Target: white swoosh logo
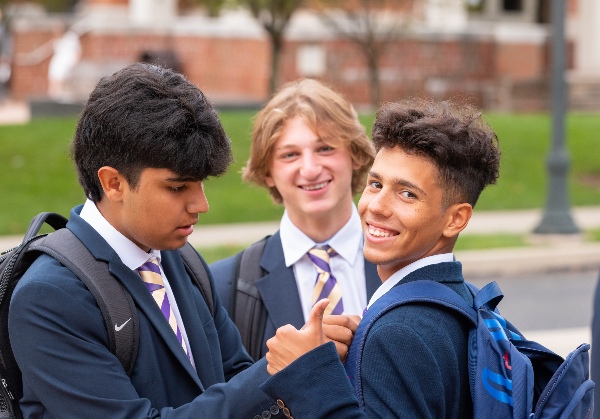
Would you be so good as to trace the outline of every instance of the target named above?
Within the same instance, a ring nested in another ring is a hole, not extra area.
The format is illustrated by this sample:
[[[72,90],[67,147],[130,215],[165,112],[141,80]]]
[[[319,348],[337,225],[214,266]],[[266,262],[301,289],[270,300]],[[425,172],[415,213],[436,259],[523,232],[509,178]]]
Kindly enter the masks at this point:
[[[130,318],[122,324],[121,325],[117,325],[115,322],[115,331],[119,332],[119,331],[123,329],[127,323],[132,319]]]

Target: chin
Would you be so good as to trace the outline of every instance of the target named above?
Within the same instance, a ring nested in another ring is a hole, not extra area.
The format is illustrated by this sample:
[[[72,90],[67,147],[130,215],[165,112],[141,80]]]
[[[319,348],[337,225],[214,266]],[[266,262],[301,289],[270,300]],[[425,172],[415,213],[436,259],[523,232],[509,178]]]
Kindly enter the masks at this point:
[[[160,247],[153,247],[153,249],[164,251],[168,251],[177,250],[184,246],[187,242],[187,240],[180,240],[178,241],[171,241],[167,243],[162,243],[161,242]]]
[[[370,262],[377,265],[384,264],[385,262],[385,258],[376,251],[372,250],[365,246],[364,248],[363,246],[363,254],[365,259]]]

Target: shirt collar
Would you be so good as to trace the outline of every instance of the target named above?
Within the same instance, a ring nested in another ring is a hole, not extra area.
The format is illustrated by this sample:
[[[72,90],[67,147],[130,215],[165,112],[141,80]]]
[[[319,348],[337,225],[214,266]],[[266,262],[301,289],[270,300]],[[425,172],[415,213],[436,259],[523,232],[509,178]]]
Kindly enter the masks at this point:
[[[316,243],[311,239],[292,223],[286,210],[284,211],[280,226],[280,233],[286,266],[290,266],[294,264],[316,245],[329,244],[348,264],[353,265],[356,259],[357,252],[362,248],[362,244],[364,239],[359,216],[356,207],[353,205],[350,219],[337,233],[324,243]]]
[[[99,211],[94,202],[88,199],[85,203],[80,214],[81,218],[87,222],[93,228],[94,228],[117,254],[125,265],[131,269],[135,270],[148,260],[150,256],[156,257],[160,264],[160,251],[156,250],[151,250],[148,254],[126,237],[110,224]]]
[[[434,255],[419,259],[397,271],[393,274],[375,291],[368,304],[367,309],[376,301],[408,275],[417,270],[426,266],[446,262],[450,262],[454,261],[454,256],[451,252],[442,254]]]

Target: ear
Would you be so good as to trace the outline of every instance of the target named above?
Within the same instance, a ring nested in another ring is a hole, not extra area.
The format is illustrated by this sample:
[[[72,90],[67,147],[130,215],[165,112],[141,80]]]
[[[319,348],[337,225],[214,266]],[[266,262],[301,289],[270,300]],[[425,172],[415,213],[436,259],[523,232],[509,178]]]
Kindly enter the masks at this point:
[[[446,211],[448,219],[448,221],[444,229],[443,234],[446,237],[456,237],[467,225],[471,217],[473,211],[472,206],[468,203],[459,203],[451,205]]]
[[[111,201],[120,201],[125,187],[128,184],[122,174],[117,170],[109,166],[103,166],[98,171],[98,176],[106,198]]]
[[[266,175],[265,176],[265,183],[270,187],[275,187],[275,183],[272,177],[268,174]]]

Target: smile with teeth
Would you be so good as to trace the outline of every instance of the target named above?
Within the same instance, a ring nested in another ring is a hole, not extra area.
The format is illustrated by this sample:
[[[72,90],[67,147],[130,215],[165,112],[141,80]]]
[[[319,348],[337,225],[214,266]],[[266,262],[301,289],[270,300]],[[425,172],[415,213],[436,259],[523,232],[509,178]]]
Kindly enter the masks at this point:
[[[301,186],[302,189],[304,190],[311,191],[321,189],[325,187],[330,182],[328,181],[324,181],[326,182],[317,183],[319,184]]]
[[[388,230],[386,230],[374,227],[370,225],[368,225],[368,231],[370,235],[377,237],[391,237],[397,235],[399,233]]]

